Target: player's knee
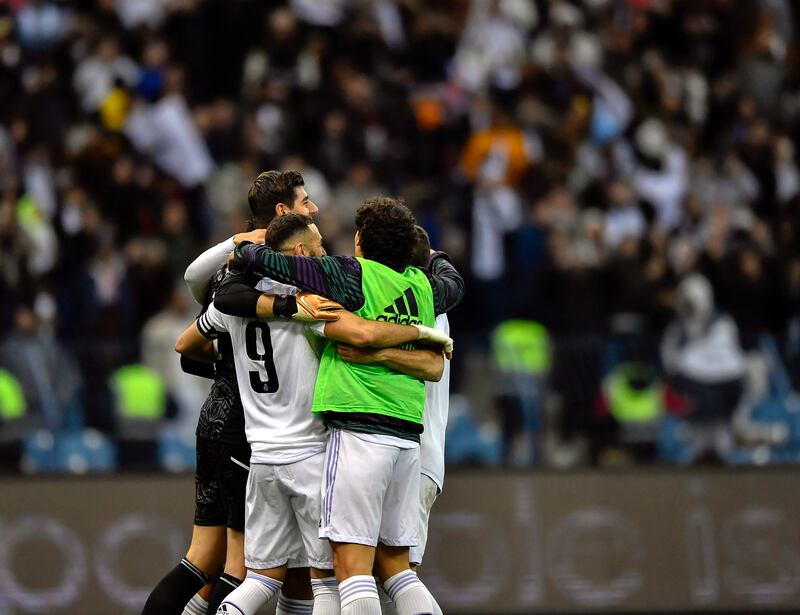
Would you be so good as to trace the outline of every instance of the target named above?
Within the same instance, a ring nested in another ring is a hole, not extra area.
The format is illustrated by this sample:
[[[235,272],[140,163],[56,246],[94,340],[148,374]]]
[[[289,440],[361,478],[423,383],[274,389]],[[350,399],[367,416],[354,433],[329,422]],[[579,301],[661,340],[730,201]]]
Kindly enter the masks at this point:
[[[408,547],[387,546],[388,545],[379,544],[376,550],[375,559],[375,571],[380,578],[385,581],[387,579],[404,570],[409,569],[409,551]]]
[[[192,542],[186,555],[186,559],[203,571],[207,576],[216,576],[222,571],[225,564],[226,556],[226,545],[224,534],[216,536],[210,533],[193,534]]]
[[[202,549],[196,549],[190,548],[186,555],[186,559],[193,564],[209,577],[213,578],[217,576],[223,571],[225,563],[225,558],[224,551],[220,553],[212,553]]]
[[[374,561],[375,549],[362,545],[338,543],[331,543],[332,547],[334,568],[336,573],[337,580],[341,581],[352,576],[361,575],[371,575]]]

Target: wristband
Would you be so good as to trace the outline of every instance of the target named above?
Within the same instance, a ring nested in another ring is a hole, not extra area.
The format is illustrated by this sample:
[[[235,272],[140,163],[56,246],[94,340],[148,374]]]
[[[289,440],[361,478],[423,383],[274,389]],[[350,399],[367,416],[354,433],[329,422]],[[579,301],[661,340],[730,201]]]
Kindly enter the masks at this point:
[[[297,304],[296,297],[292,295],[277,295],[274,297],[273,310],[273,315],[277,317],[281,317],[292,318],[297,312]]]

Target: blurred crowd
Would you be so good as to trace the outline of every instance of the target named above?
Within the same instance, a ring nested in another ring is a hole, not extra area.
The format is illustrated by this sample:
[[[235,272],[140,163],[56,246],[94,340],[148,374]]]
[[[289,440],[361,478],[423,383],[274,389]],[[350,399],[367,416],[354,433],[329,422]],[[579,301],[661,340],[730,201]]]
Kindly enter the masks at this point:
[[[457,0],[8,0],[0,11],[0,366],[14,381],[0,381],[0,449],[11,462],[24,453],[19,434],[38,427],[57,432],[84,427],[119,437],[120,367],[140,364],[161,377],[165,392],[157,413],[177,434],[190,434],[206,389],[203,381],[181,374],[172,351],[173,341],[198,310],[182,286],[182,271],[203,248],[245,228],[247,187],[261,169],[294,167],[303,173],[329,253],[351,253],[354,211],[364,198],[378,193],[403,196],[437,247],[450,253],[468,281],[468,296],[451,317],[462,355],[454,362],[453,462],[518,463],[625,463],[628,459],[692,461],[710,456],[725,460],[751,443],[760,461],[795,437],[793,391],[800,383],[800,177],[795,152],[800,140],[800,12],[785,0]],[[675,421],[681,446],[672,456],[665,417]],[[11,426],[24,413],[25,429]]]

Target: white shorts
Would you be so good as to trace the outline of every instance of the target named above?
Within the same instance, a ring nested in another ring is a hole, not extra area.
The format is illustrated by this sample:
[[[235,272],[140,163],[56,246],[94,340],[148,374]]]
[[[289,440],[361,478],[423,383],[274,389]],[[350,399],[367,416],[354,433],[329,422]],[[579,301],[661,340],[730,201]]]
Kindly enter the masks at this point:
[[[438,486],[429,476],[422,474],[420,478],[420,486],[418,506],[419,534],[419,541],[417,545],[410,548],[409,555],[409,560],[410,564],[415,565],[421,564],[427,542],[430,513],[433,506],[438,495]]]
[[[377,546],[378,542],[391,546],[411,546],[417,544],[419,523],[417,511],[420,473],[419,447],[404,449],[394,446],[364,441],[348,431],[333,428],[328,439],[322,500],[322,520],[318,535],[337,542]]]
[[[321,478],[326,456],[321,452],[308,458],[291,464],[275,465],[251,463],[247,486],[244,549],[246,566],[251,569],[262,570],[278,567],[288,563],[289,567],[304,567],[309,566],[321,569],[333,569],[332,556],[329,542],[318,537],[321,502]]]

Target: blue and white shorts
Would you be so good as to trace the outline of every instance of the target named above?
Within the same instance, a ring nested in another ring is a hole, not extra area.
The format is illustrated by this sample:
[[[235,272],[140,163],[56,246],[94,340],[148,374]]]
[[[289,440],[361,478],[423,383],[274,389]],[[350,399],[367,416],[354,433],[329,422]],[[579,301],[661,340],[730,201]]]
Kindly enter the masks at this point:
[[[337,542],[375,546],[379,543],[390,546],[413,546],[419,543],[419,497],[420,469],[419,446],[405,448],[369,441],[370,437],[339,429],[332,429],[328,439],[322,489],[322,518],[318,535]]]
[[[246,567],[257,570],[265,570],[288,564],[290,568],[310,566],[326,570],[333,568],[331,548],[329,542],[318,537],[321,502],[320,481],[325,455],[320,452],[312,456],[294,463],[280,465],[251,463],[246,498],[245,542],[244,546]]]

